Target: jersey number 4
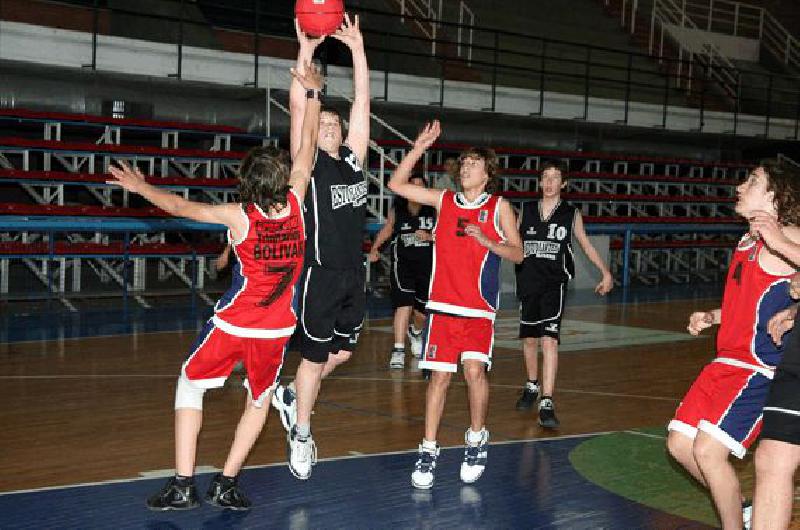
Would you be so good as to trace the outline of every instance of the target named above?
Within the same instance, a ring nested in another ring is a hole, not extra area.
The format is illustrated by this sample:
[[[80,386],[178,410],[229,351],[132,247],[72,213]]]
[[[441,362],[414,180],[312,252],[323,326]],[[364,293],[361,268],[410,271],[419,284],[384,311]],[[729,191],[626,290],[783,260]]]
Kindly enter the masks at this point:
[[[272,287],[271,291],[257,304],[262,307],[268,306],[275,302],[286,290],[291,283],[297,267],[297,262],[283,265],[267,265],[264,271],[268,274],[280,274],[279,280]]]

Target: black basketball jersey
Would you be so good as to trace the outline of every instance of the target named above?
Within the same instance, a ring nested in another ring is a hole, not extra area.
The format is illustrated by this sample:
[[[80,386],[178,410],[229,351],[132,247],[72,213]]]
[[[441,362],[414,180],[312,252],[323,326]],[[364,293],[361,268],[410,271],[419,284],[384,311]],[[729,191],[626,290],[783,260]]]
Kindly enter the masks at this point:
[[[367,184],[359,161],[353,151],[344,143],[339,149],[339,160],[335,159],[321,149],[317,149],[317,156],[311,177],[310,185],[305,201],[305,222],[307,234],[307,241],[305,257],[307,265],[318,265],[336,269],[360,267],[364,261],[362,247],[366,210]]]
[[[419,230],[433,231],[436,217],[436,209],[430,206],[421,206],[417,214],[413,214],[408,210],[407,203],[403,200],[397,200],[394,207],[395,219],[392,240],[392,259],[425,263],[430,263],[432,258],[432,242],[419,240],[414,232]]]
[[[524,204],[522,209],[519,230],[523,245],[524,259],[522,264],[516,266],[517,292],[522,295],[538,292],[549,285],[569,281],[574,275],[574,260],[572,246],[572,232],[577,209],[567,202],[560,201],[547,218],[543,218],[541,210],[541,201],[532,201]]]
[[[783,336],[782,341],[786,345],[784,350],[782,359],[779,366],[782,370],[800,377],[800,331],[793,329]]]

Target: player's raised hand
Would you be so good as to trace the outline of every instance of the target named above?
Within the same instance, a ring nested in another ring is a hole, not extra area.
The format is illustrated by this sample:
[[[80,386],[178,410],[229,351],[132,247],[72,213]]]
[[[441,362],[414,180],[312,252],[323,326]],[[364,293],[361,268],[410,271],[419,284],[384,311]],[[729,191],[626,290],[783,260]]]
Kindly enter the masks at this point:
[[[417,137],[414,143],[414,148],[419,149],[426,150],[437,140],[441,133],[441,125],[438,119],[427,123]]]
[[[309,57],[312,55],[317,46],[323,42],[326,36],[312,37],[302,31],[299,25],[297,18],[295,18],[294,21],[297,38],[301,49],[309,53]]]
[[[307,89],[322,90],[324,83],[324,78],[315,64],[308,62],[303,62],[303,73],[298,72],[296,68],[290,68],[291,75],[300,83],[303,88]]]
[[[687,329],[691,335],[696,336],[703,330],[712,326],[714,322],[714,317],[712,312],[695,312],[690,315],[689,326],[688,324]]]
[[[750,226],[751,232],[755,233],[765,242],[768,247],[773,248],[783,243],[788,242],[788,238],[785,236],[776,216],[767,212],[757,211],[748,219]]]
[[[775,344],[779,346],[781,345],[783,335],[791,329],[793,328],[795,318],[797,311],[797,305],[791,307],[778,312],[769,321],[767,327],[768,332]]]
[[[123,162],[119,161],[117,166],[109,165],[109,171],[115,180],[107,180],[106,183],[118,185],[131,192],[139,193],[143,186],[147,186],[144,175],[140,172],[138,168],[133,169]]]
[[[603,296],[612,290],[614,285],[613,277],[609,274],[604,274],[602,280],[596,285],[595,292],[600,295]]]
[[[352,21],[352,23],[349,15],[345,13],[343,22],[341,27],[334,33],[331,36],[348,46],[351,51],[363,49],[363,37],[360,28],[359,16],[355,15]]]

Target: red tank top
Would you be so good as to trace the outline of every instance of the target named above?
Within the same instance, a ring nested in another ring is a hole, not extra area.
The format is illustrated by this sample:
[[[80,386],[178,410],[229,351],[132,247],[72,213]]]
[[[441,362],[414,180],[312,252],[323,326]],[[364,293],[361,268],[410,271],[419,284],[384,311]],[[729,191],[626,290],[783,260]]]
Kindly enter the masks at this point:
[[[301,273],[306,239],[301,205],[294,191],[289,191],[285,215],[277,218],[270,218],[255,204],[243,205],[243,214],[247,220],[247,234],[238,241],[233,241],[229,230],[228,235],[236,259],[233,266],[231,288],[220,298],[215,307],[214,323],[225,332],[239,336],[259,338],[274,338],[292,335],[296,322],[296,316],[292,307],[295,285]]]
[[[467,225],[473,224],[479,226],[485,235],[494,242],[501,242],[505,239],[500,228],[499,219],[500,197],[484,193],[472,203],[468,202],[463,194],[447,190],[442,193],[437,221],[434,231],[435,237],[433,267],[427,309],[437,312],[468,317],[494,318],[499,303],[501,258],[484,247],[474,238],[465,234],[464,230]]]
[[[775,274],[764,270],[759,263],[759,256],[764,246],[763,241],[753,241],[745,235],[738,245],[733,255],[728,272],[722,304],[721,321],[717,337],[717,359],[731,359],[760,368],[774,369],[782,358],[783,348],[775,345],[768,333],[767,325],[773,314],[790,306],[792,302],[788,291],[791,275]]]

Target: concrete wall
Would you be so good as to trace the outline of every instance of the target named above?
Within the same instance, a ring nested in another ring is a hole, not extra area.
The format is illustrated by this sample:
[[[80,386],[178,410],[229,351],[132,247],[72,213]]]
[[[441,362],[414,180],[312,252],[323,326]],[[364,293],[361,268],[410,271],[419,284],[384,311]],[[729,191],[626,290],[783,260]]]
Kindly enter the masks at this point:
[[[674,25],[666,25],[667,30],[680,42],[684,43],[688,48],[697,53],[702,53],[706,42],[711,42],[717,46],[722,54],[732,59],[755,62],[759,62],[760,42],[756,39],[734,36]]]

